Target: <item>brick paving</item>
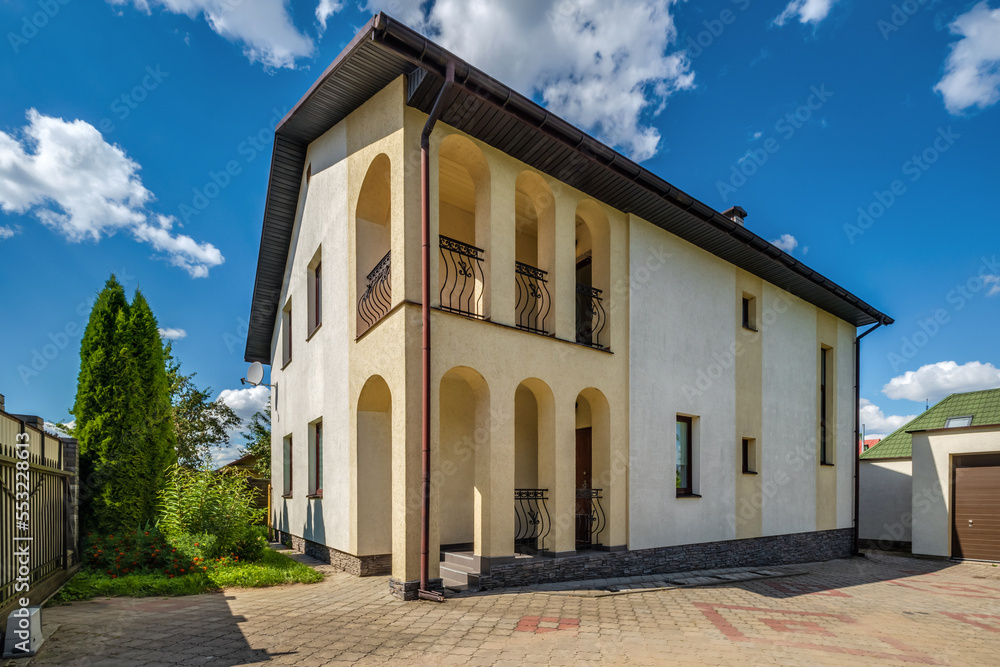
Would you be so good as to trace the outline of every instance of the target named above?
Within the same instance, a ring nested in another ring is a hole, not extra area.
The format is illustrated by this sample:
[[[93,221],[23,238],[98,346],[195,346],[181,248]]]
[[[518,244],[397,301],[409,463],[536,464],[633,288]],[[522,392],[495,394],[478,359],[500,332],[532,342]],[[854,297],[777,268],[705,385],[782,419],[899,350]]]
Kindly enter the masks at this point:
[[[38,656],[14,664],[38,666],[248,665],[262,663],[314,666],[355,664],[476,665],[655,665],[682,662],[711,665],[749,664],[754,665],[983,665],[1000,663],[1000,569],[987,564],[929,561],[875,553],[870,557],[793,566],[794,572],[781,577],[583,596],[572,591],[514,591],[461,595],[444,603],[399,601],[389,596],[387,577],[357,578],[332,571],[322,584],[242,590],[172,599],[120,599],[95,601],[44,610],[47,640]]]

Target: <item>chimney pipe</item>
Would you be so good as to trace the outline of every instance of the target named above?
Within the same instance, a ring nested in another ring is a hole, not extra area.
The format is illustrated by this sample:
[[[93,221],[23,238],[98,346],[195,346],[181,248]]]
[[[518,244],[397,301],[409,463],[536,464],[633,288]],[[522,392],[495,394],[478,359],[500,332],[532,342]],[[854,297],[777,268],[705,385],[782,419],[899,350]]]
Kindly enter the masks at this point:
[[[748,215],[745,209],[739,206],[733,206],[725,211],[723,215],[742,226],[744,225],[744,220]]]

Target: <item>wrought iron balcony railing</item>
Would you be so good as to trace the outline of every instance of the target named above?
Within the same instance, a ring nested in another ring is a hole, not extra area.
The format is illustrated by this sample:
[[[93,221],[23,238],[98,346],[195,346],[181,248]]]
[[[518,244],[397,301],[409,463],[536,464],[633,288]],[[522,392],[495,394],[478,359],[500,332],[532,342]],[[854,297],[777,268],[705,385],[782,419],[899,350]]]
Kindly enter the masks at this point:
[[[596,546],[601,546],[601,534],[606,527],[607,519],[601,503],[601,489],[576,489],[577,505],[577,533],[576,540],[577,548],[584,548]]]
[[[521,262],[515,262],[515,273],[517,297],[515,308],[517,320],[517,328],[534,333],[549,334],[547,319],[551,308],[551,301],[547,279],[547,272]]]
[[[391,306],[391,252],[387,252],[367,276],[367,284],[358,304],[358,314],[360,319],[364,324],[364,329],[358,332],[358,336],[366,331],[387,314]]]
[[[576,327],[577,331],[576,342],[602,349],[607,347],[607,342],[602,336],[607,320],[607,315],[603,305],[602,290],[577,282],[576,289]]]
[[[440,295],[441,309],[477,319],[484,319],[483,300],[485,277],[483,266],[483,258],[484,250],[449,237],[441,235],[439,239],[441,258],[440,272],[441,276],[441,286]]]
[[[546,551],[545,541],[551,529],[550,518],[546,504],[547,496],[547,489],[515,489],[515,553],[534,553]]]

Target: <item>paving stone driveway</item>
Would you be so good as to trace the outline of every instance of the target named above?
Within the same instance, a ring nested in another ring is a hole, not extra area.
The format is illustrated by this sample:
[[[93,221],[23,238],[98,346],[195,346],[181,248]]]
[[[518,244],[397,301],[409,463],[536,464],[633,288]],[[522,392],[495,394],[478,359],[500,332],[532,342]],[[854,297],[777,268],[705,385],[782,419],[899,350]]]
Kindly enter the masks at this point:
[[[360,579],[333,572],[321,584],[247,590],[169,599],[113,599],[46,609],[43,618],[49,637],[38,656],[17,665],[236,665],[264,663],[310,666],[350,664],[519,665],[528,663],[554,665],[663,664],[681,662],[713,665],[756,664],[926,664],[977,665],[1000,664],[1000,569],[984,564],[927,561],[873,553],[867,558],[792,566],[787,577],[611,595],[564,592],[509,592],[460,596],[443,603],[398,601],[389,596],[385,577]]]

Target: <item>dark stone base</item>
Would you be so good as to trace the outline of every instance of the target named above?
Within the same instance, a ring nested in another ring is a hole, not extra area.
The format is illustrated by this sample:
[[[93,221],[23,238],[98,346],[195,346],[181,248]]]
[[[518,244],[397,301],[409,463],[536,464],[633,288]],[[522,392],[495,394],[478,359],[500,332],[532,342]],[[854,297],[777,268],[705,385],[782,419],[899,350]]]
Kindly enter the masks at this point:
[[[567,581],[597,579],[736,567],[758,567],[820,561],[851,557],[853,553],[853,528],[843,529],[627,551],[597,552],[563,558],[536,558],[529,562],[493,563],[490,572],[480,575],[480,589],[485,590]]]
[[[869,539],[861,538],[859,541],[859,548],[863,549],[885,551],[911,553],[912,549],[912,542],[883,539]]]
[[[391,554],[364,556],[355,556],[301,537],[275,530],[275,535],[278,541],[290,546],[293,550],[300,552],[329,564],[338,570],[357,576],[381,576],[391,574],[392,561]]]
[[[408,581],[400,581],[391,577],[389,581],[390,593],[395,597],[402,600],[409,601],[418,599],[418,593],[420,580]]]

